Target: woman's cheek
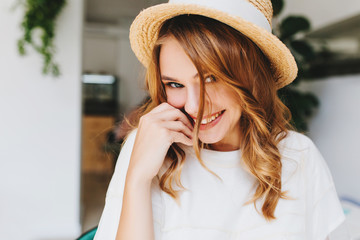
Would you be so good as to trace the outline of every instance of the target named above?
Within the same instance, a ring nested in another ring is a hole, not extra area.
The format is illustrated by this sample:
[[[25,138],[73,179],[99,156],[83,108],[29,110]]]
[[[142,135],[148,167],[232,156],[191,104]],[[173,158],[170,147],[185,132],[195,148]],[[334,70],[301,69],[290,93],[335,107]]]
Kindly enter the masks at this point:
[[[185,103],[185,98],[184,94],[178,93],[174,93],[174,91],[167,91],[167,102],[174,107],[179,109],[184,107]],[[179,90],[178,92],[180,92]]]

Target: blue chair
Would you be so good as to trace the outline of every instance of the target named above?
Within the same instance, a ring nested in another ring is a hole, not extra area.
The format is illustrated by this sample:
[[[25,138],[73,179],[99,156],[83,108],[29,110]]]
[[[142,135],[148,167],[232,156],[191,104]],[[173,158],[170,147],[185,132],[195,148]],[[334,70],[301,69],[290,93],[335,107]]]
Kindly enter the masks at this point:
[[[98,226],[95,227],[89,230],[84,233],[79,237],[75,240],[93,240],[98,227]]]

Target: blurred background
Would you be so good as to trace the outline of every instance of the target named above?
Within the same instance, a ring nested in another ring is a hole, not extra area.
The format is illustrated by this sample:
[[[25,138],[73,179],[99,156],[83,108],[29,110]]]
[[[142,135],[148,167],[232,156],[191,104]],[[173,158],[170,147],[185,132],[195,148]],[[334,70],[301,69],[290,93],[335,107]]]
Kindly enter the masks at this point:
[[[57,18],[54,42],[56,53],[54,57],[59,65],[61,74],[57,77],[42,74],[43,59],[34,49],[28,48],[26,57],[20,56],[17,43],[23,33],[20,27],[24,17],[24,9],[13,0],[1,0],[0,5],[0,74],[0,239],[59,240],[74,239],[82,233],[97,225],[104,205],[105,194],[112,174],[123,135],[118,126],[124,115],[141,103],[146,95],[143,83],[144,70],[131,51],[128,35],[131,22],[141,9],[166,1],[154,0],[76,0],[68,1]],[[354,239],[360,239],[360,107],[360,0],[287,0],[272,24],[281,30],[282,22],[289,16],[305,16],[312,28],[304,27],[291,41],[300,40],[306,44],[295,45],[287,40],[297,52],[297,61],[307,68],[300,72],[301,78],[292,89],[309,97],[314,107],[302,114],[307,118],[301,130],[312,139],[321,151],[330,169],[347,217],[347,226]],[[310,45],[318,54],[309,57],[301,57],[309,51]],[[292,107],[299,109],[303,106],[299,102]]]

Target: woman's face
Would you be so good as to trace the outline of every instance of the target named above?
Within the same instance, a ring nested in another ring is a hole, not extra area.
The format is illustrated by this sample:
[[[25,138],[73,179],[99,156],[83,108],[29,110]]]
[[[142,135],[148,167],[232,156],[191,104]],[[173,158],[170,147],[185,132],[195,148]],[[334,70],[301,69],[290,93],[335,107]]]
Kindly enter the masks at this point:
[[[199,138],[203,143],[211,144],[214,149],[222,151],[229,151],[239,149],[240,141],[240,129],[239,122],[241,114],[240,107],[234,92],[231,88],[225,85],[212,77],[211,73],[205,76],[205,89],[206,89],[203,119],[199,131]],[[161,78],[166,90],[167,102],[178,109],[183,109],[195,122],[198,113],[200,98],[200,80],[196,68],[181,46],[176,39],[169,36],[161,47],[160,54],[160,68]]]

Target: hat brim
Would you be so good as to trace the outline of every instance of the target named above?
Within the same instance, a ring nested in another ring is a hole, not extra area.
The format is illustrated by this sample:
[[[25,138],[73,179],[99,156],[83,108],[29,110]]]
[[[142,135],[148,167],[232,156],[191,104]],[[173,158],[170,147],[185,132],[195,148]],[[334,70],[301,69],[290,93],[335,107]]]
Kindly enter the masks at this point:
[[[276,84],[278,89],[287,85],[293,81],[297,75],[298,69],[294,58],[290,51],[275,35],[256,25],[239,17],[235,17],[218,10],[192,4],[181,4],[165,3],[150,7],[140,12],[133,22],[130,28],[130,35],[129,35],[131,47],[136,56],[139,60],[146,68],[151,60],[152,50],[157,39],[160,28],[165,21],[178,15],[189,14],[201,15],[215,19],[228,25],[245,35],[255,43],[263,52],[268,58],[271,63],[277,77]]]

